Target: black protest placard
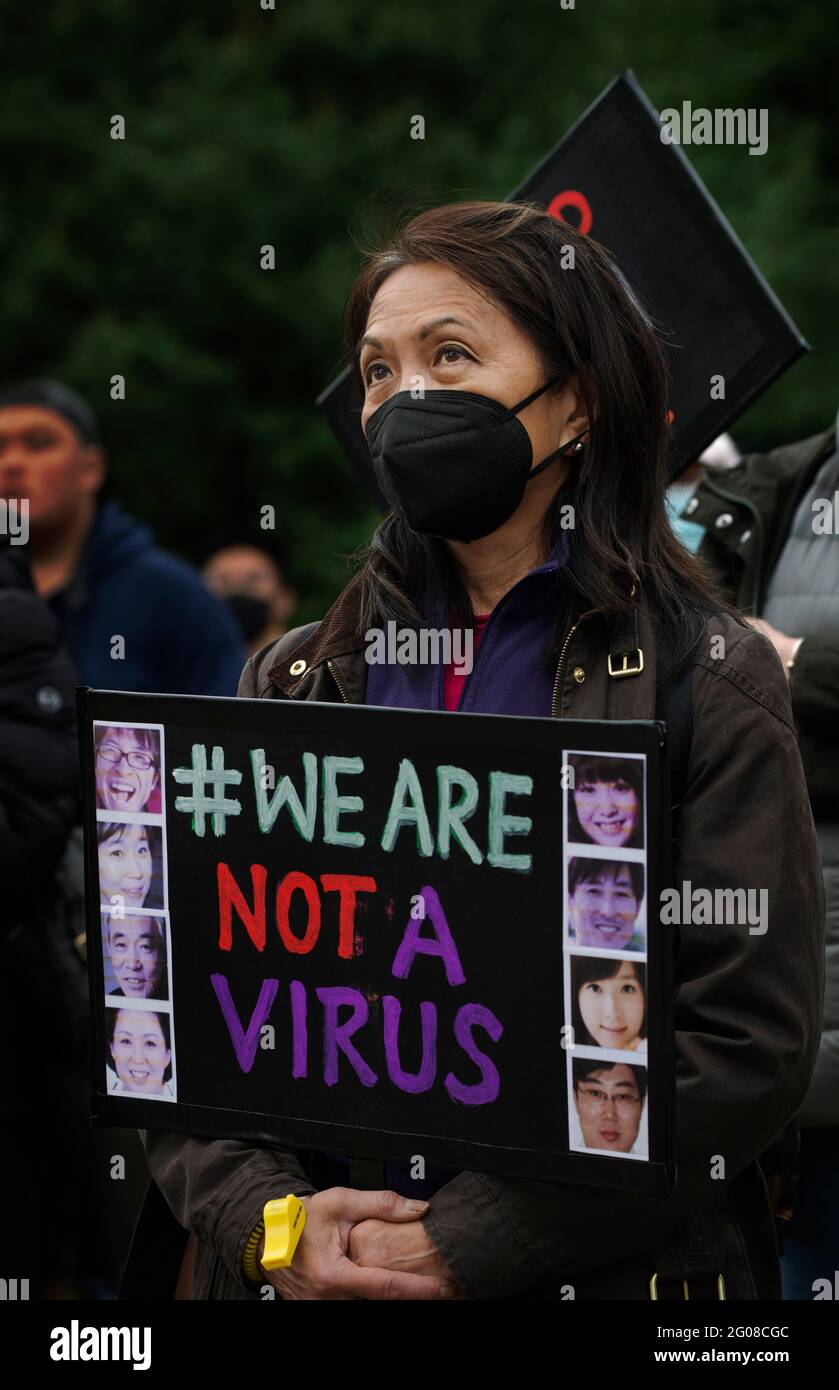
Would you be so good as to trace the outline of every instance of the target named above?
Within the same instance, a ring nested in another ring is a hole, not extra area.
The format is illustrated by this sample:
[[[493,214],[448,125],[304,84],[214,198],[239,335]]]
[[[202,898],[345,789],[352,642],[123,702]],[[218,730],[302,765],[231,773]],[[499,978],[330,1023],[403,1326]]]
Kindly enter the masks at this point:
[[[651,723],[596,723],[349,707],[85,691],[78,696],[86,805],[89,951],[95,1034],[92,1078],[97,1122],[228,1136],[365,1157],[414,1159],[458,1167],[664,1193],[671,1186],[673,1097],[671,963],[655,909],[668,876],[661,726]]]
[[[781,374],[807,350],[806,343],[678,145],[661,140],[669,132],[630,71],[609,86],[530,175],[508,195],[508,200],[542,203],[552,215],[599,241],[614,255],[631,288],[664,332],[670,372],[670,475],[675,478]],[[349,367],[316,398],[337,439],[365,483],[384,507],[375,483],[368,447],[360,425],[363,392]],[[745,149],[738,149],[731,158],[748,157]]]

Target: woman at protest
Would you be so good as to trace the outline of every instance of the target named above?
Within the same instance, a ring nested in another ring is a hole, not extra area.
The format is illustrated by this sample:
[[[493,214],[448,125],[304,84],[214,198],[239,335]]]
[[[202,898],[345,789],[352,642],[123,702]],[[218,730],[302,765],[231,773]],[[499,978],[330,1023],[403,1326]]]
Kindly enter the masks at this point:
[[[653,719],[678,706],[691,714],[671,747],[678,818],[674,844],[675,878],[706,886],[758,885],[767,889],[771,921],[760,938],[737,925],[680,926],[676,954],[677,1182],[668,1198],[463,1171],[434,1174],[429,1201],[415,1201],[408,1165],[380,1164],[376,1190],[366,1190],[351,1163],[267,1145],[148,1132],[150,1170],[195,1250],[193,1298],[257,1298],[269,1282],[284,1299],[559,1298],[570,1283],[577,1298],[649,1298],[651,1276],[681,1297],[687,1261],[691,1298],[716,1297],[720,1273],[731,1299],[780,1296],[775,1228],[758,1156],[795,1111],[807,1089],[818,1045],[821,990],[821,891],[816,845],[782,668],[769,642],[714,600],[699,564],[677,542],[665,517],[667,391],[664,355],[654,327],[603,247],[533,205],[467,202],[430,210],[408,222],[361,270],[348,300],[347,340],[364,398],[361,420],[380,487],[390,506],[355,575],[321,622],[295,629],[248,660],[240,696],[597,720]],[[364,634],[394,620],[401,626],[458,626],[481,631],[471,675],[457,683],[447,670],[366,663]],[[305,1199],[308,1221],[290,1268],[266,1274],[258,1265],[263,1204],[292,1192]],[[725,1156],[725,1181],[713,1159]]]
[[[646,1051],[646,970],[642,962],[586,956],[573,956],[571,962],[572,1019],[575,1045],[592,1045],[627,1051]]]

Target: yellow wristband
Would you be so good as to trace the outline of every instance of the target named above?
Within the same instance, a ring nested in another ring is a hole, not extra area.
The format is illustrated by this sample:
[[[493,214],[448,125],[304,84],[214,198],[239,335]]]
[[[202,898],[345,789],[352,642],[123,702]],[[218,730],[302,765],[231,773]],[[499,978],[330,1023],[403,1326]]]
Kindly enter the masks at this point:
[[[291,1194],[284,1198],[266,1203],[263,1214],[265,1233],[265,1243],[261,1263],[266,1270],[288,1267],[291,1263],[306,1222],[306,1212],[303,1201]]]

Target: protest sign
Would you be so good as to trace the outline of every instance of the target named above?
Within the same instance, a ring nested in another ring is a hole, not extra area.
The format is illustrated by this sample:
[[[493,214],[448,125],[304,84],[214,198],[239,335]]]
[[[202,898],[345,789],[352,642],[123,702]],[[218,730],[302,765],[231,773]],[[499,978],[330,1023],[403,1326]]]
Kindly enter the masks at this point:
[[[161,1128],[372,1157],[416,1158],[453,1166],[665,1194],[672,1181],[673,1074],[670,958],[655,906],[667,881],[669,832],[660,724],[599,723],[275,702],[82,691],[78,709],[85,785],[95,1118],[102,1123]]]
[[[808,346],[678,145],[662,140],[662,122],[632,73],[627,72],[610,84],[526,180],[509,193],[508,200],[542,203],[552,215],[601,242],[614,256],[629,285],[663,331],[670,373],[670,476],[675,479],[717,435],[728,429],[761,392],[806,351]],[[360,425],[362,391],[353,371],[348,367],[316,398],[337,439],[365,483],[378,498],[368,447]]]

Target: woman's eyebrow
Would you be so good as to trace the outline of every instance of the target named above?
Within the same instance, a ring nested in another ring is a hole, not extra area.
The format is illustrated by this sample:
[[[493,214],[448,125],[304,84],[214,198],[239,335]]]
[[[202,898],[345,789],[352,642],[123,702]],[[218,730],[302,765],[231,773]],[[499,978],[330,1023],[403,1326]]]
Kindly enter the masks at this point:
[[[476,332],[475,325],[454,315],[442,315],[430,321],[421,327],[416,336],[419,341],[423,341],[436,329],[447,324],[456,324]],[[369,334],[365,334],[358,341],[356,350],[359,354],[364,345],[370,346],[383,352],[384,348],[380,340]]]

